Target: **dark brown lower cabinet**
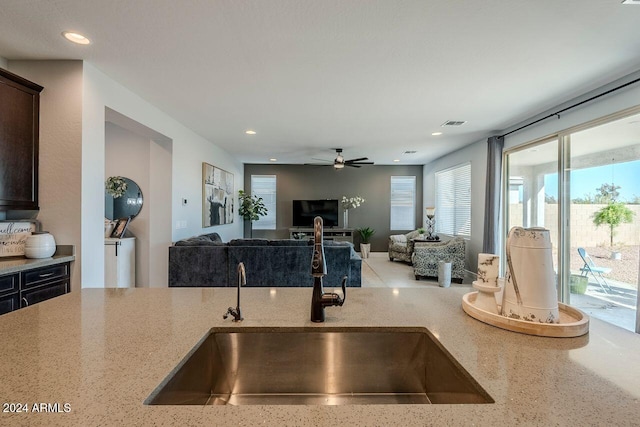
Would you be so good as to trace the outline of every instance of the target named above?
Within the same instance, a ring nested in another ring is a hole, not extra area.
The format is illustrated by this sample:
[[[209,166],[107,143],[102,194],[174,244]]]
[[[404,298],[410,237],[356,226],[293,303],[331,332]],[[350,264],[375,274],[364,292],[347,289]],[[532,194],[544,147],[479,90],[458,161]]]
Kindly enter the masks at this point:
[[[0,297],[0,315],[7,313],[20,308],[19,292],[16,293]]]
[[[22,308],[68,293],[70,290],[70,262],[66,262],[27,270],[16,273],[0,276],[0,315],[17,309]]]

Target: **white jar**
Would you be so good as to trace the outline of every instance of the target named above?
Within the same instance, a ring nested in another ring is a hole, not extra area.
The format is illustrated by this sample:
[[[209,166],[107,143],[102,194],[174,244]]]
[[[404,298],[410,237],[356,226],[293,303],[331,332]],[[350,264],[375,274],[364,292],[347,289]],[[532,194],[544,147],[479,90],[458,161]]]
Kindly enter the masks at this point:
[[[46,231],[41,232],[34,232],[26,238],[25,245],[25,256],[28,258],[47,258],[53,256],[56,250],[56,245],[54,237]]]

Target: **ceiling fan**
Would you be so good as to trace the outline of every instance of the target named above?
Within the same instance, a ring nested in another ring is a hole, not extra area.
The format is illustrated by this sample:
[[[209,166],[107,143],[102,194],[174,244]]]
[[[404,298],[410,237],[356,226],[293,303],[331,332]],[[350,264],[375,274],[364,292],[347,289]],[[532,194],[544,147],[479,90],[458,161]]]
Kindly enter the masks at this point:
[[[373,165],[373,162],[369,162],[367,157],[358,158],[354,159],[346,160],[342,154],[343,149],[339,148],[335,148],[337,155],[333,162],[332,166],[336,169],[342,169],[346,166],[359,168],[363,165]],[[317,165],[320,166],[331,166],[329,165]],[[315,160],[320,160],[319,158]]]

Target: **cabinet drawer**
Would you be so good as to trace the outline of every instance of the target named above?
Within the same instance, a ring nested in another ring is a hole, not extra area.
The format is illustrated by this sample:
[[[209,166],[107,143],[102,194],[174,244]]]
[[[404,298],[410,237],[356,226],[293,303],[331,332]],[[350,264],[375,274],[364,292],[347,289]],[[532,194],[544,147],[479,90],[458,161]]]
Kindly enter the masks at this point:
[[[18,290],[19,284],[19,274],[17,273],[15,274],[6,275],[0,277],[0,295],[2,295],[13,292]]]
[[[69,280],[64,280],[24,291],[20,293],[20,299],[21,307],[25,307],[50,299],[67,293],[69,289]]]
[[[23,272],[23,283],[22,288],[25,289],[40,285],[46,281],[62,278],[69,275],[69,266],[68,262],[63,264],[54,265]]]
[[[18,291],[13,294],[0,297],[0,315],[13,311],[20,308],[19,298]]]

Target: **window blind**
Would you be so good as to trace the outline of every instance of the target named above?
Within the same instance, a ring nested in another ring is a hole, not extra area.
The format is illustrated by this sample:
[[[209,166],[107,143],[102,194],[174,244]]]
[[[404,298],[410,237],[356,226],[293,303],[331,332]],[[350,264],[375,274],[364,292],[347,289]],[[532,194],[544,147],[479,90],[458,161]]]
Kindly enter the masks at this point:
[[[253,229],[258,230],[276,230],[276,175],[251,175],[251,190],[253,196],[261,197],[265,206],[267,209],[267,214],[258,220],[253,222]]]
[[[440,172],[436,172],[435,176],[436,182],[436,225],[435,223],[436,232],[457,236],[471,236],[471,164],[467,163]]]
[[[390,207],[390,230],[415,230],[415,216],[416,176],[391,176]]]

